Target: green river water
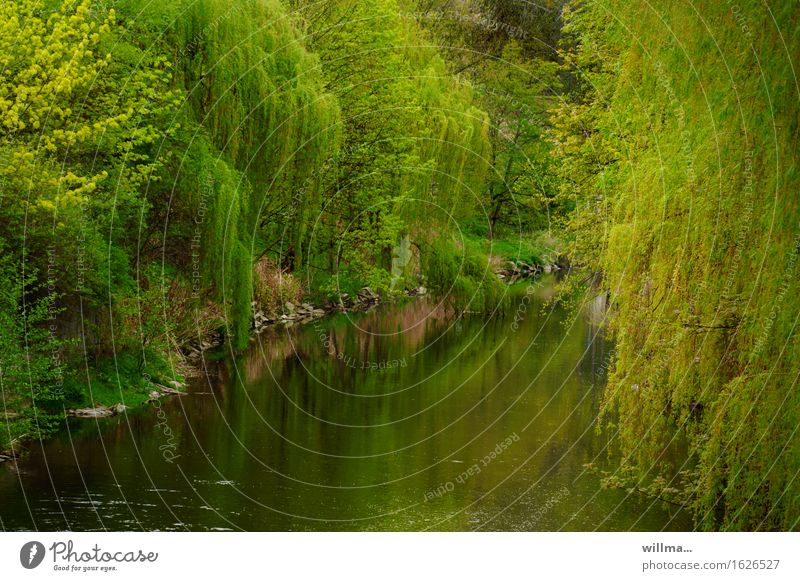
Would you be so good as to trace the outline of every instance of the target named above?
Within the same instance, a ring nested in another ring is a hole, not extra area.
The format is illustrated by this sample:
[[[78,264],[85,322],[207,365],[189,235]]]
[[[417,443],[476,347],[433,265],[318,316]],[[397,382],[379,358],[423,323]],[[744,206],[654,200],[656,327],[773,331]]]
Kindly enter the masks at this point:
[[[611,468],[608,452],[609,438],[594,431],[611,347],[592,323],[590,309],[566,311],[546,306],[552,283],[546,279],[518,287],[505,316],[451,316],[427,300],[380,307],[371,312],[340,314],[294,329],[273,329],[257,337],[247,354],[207,365],[207,377],[193,380],[188,395],[169,398],[110,420],[71,420],[70,430],[42,444],[33,444],[24,460],[0,465],[0,523],[4,530],[601,530],[690,530],[690,515],[676,507],[638,494],[601,489],[598,475],[586,471],[585,464]]]

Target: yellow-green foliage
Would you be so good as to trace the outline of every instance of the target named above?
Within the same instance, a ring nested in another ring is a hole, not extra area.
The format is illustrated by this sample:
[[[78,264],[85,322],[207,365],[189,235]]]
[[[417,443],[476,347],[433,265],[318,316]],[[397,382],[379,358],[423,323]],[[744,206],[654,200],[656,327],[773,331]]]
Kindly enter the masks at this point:
[[[600,0],[574,5],[568,16],[568,30],[577,43],[566,55],[581,88],[556,114],[554,141],[563,167],[564,196],[575,196],[578,208],[574,221],[574,260],[602,271],[614,304],[613,324],[617,339],[616,364],[606,395],[606,407],[616,423],[625,461],[643,482],[676,469],[688,471],[697,524],[704,529],[790,529],[800,527],[800,451],[797,426],[800,422],[800,391],[797,387],[800,353],[795,326],[798,313],[798,154],[800,110],[792,60],[800,53],[800,14],[792,1],[767,5],[753,0],[732,3],[703,0],[693,3]],[[687,439],[691,457],[685,466],[664,467],[660,455],[665,446]]]
[[[177,106],[176,96],[168,87],[169,67],[164,57],[156,53],[144,54],[121,41],[113,9],[92,13],[90,1],[43,2],[39,0],[17,0],[0,4],[0,252],[3,256],[0,291],[4,298],[0,307],[1,329],[0,384],[9,409],[27,419],[15,428],[29,437],[44,435],[51,426],[49,413],[62,410],[71,369],[70,330],[81,326],[87,360],[102,334],[95,314],[113,312],[117,322],[125,319],[116,302],[121,293],[133,294],[129,255],[123,245],[144,205],[142,193],[152,174],[161,170],[163,159],[151,151],[152,145],[171,132],[162,123]],[[121,59],[110,55],[112,45],[121,49]],[[127,59],[134,54],[139,65],[133,69]],[[118,341],[117,348],[129,348],[127,341]],[[135,325],[129,325],[132,335],[140,336]],[[81,309],[67,308],[81,301]]]
[[[26,283],[35,289],[47,273],[47,293],[52,301],[64,299],[58,306],[77,303],[78,295],[104,298],[98,304],[88,300],[84,307],[89,311],[113,306],[118,289],[131,292],[130,255],[122,248],[132,234],[145,204],[142,191],[162,167],[163,158],[153,153],[154,144],[171,133],[165,122],[177,106],[176,94],[169,89],[169,64],[158,52],[143,53],[120,38],[114,10],[91,12],[91,2],[23,0],[3,3],[0,13],[0,235],[22,271],[36,274]],[[55,326],[63,330],[70,322]],[[94,324],[86,332],[96,331]]]
[[[21,213],[23,207],[36,215],[43,211],[58,222],[71,218],[77,205],[86,204],[93,208],[107,208],[111,194],[121,203],[132,203],[129,194],[141,186],[157,166],[156,159],[140,154],[139,149],[162,137],[162,130],[151,124],[153,115],[173,104],[175,98],[164,86],[167,76],[165,58],[158,56],[146,56],[135,71],[121,70],[110,53],[116,16],[112,8],[99,19],[90,15],[90,0],[79,2],[64,0],[59,9],[51,10],[40,0],[18,0],[3,3],[0,10],[0,146],[3,155],[0,161],[0,175],[10,203]]]

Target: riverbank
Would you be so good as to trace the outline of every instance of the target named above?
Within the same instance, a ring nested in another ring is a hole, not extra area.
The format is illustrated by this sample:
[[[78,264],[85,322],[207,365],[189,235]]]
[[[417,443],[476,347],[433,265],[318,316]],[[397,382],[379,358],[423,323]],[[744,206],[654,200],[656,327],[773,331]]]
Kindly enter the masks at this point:
[[[92,383],[88,386],[70,385],[70,393],[91,393],[91,399],[82,406],[79,398],[68,401],[61,416],[51,419],[62,423],[69,418],[100,420],[127,413],[164,397],[180,396],[186,394],[186,378],[202,375],[207,355],[216,352],[226,343],[221,332],[209,330],[205,335],[178,346],[174,353],[161,356],[151,354],[149,368],[144,371],[128,357],[118,357],[104,363],[91,371]],[[337,300],[328,299],[316,304],[303,300],[285,301],[278,310],[275,305],[265,306],[252,301],[253,312],[250,341],[254,341],[258,335],[271,328],[290,328],[304,325],[339,313],[356,312],[368,312],[387,302],[380,294],[369,287],[364,287],[353,296],[342,292]],[[521,261],[516,262],[509,260],[504,268],[495,261],[494,273],[505,283],[513,284],[522,280],[559,270],[559,265],[529,265]],[[23,434],[11,440],[0,438],[0,462],[15,460],[24,454],[25,446],[32,438]],[[408,290],[402,295],[406,300],[428,296],[429,292],[423,285]],[[8,413],[5,422],[13,422],[18,418]],[[54,434],[66,426],[51,430]]]
[[[62,414],[48,419],[52,422],[63,422],[70,418],[100,420],[120,415],[152,403],[161,398],[185,395],[187,378],[202,375],[205,368],[205,354],[217,351],[226,343],[222,332],[208,329],[205,335],[178,346],[173,353],[165,354],[150,353],[149,364],[145,370],[125,356],[111,358],[89,372],[92,379],[91,384],[79,385],[72,382],[65,388],[75,394],[92,394],[88,402],[79,397],[67,400]],[[348,312],[366,312],[378,306],[382,300],[380,294],[365,286],[353,298],[343,292],[337,301],[328,300],[317,306],[304,301],[285,301],[279,315],[274,305],[265,306],[252,302],[253,313],[251,331],[251,342],[261,333],[272,327],[289,328],[302,325],[337,313]],[[0,463],[17,459],[24,455],[26,444],[34,439],[25,433],[11,439],[0,436]],[[407,298],[425,296],[428,290],[421,286],[404,293]],[[11,425],[19,419],[19,414],[7,413],[5,417],[7,431],[12,433]],[[62,426],[47,431],[54,434],[66,427]]]
[[[13,411],[6,411],[0,437],[0,463],[23,457],[30,442],[48,438],[68,428],[66,422],[72,419],[89,419],[98,420],[113,417],[141,407],[163,397],[182,395],[186,389],[186,376],[191,374],[191,369],[173,354],[173,365],[165,355],[149,351],[146,364],[142,364],[129,354],[121,354],[103,361],[87,371],[90,382],[80,381],[74,376],[64,377],[59,386],[63,395],[62,404],[58,410],[51,407],[37,409],[32,407]]]
[[[172,346],[172,350],[145,349],[137,355],[126,352],[106,356],[88,369],[88,381],[80,381],[74,376],[62,380],[63,405],[59,409],[35,412],[37,425],[28,427],[29,417],[21,417],[21,413],[6,413],[6,433],[0,433],[0,462],[19,457],[25,450],[25,443],[63,431],[69,418],[101,420],[125,414],[162,398],[176,397],[186,393],[187,379],[204,375],[209,361],[219,359],[227,342],[226,331],[238,324],[222,319],[220,306],[212,300],[190,318],[196,321],[194,328],[177,334],[162,344]],[[282,272],[270,261],[261,261],[255,268],[254,299],[251,303],[249,343],[255,342],[258,335],[272,328],[292,329],[342,313],[362,313],[371,311],[380,305],[438,294],[423,286],[427,279],[418,271],[410,277],[420,286],[409,286],[403,292],[386,293],[364,286],[351,294],[341,291],[334,297],[306,292],[296,276]],[[559,242],[541,232],[518,240],[470,238],[463,250],[475,252],[501,284],[510,285],[567,269]],[[455,302],[449,306],[457,313],[463,306]]]

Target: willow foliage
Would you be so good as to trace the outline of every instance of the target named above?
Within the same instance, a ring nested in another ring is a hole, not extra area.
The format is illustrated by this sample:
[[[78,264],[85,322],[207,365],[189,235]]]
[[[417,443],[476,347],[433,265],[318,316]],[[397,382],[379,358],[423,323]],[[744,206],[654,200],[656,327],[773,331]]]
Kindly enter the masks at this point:
[[[215,0],[186,1],[166,7],[140,3],[145,12],[139,14],[138,28],[162,33],[164,46],[172,50],[175,63],[175,80],[186,98],[177,120],[183,131],[168,147],[181,153],[179,161],[171,170],[176,195],[174,221],[197,225],[197,233],[191,227],[183,231],[184,255],[201,258],[196,270],[204,290],[210,288],[224,306],[227,329],[237,347],[245,346],[249,333],[252,290],[252,265],[270,239],[275,237],[302,248],[310,221],[319,205],[318,174],[324,161],[338,148],[338,102],[322,87],[319,60],[306,50],[302,36],[281,3],[275,0],[244,0],[232,3]],[[309,181],[312,186],[301,189],[298,184]]]
[[[791,57],[800,53],[799,15],[789,2],[774,6],[771,14],[762,3],[746,0],[732,4],[702,0],[689,7],[666,1],[648,2],[599,1],[572,4],[566,30],[573,42],[563,54],[578,87],[555,116],[554,145],[562,165],[562,196],[572,198],[578,208],[572,222],[574,261],[601,271],[614,304],[613,325],[617,339],[616,361],[606,395],[606,423],[615,424],[624,456],[622,471],[631,470],[638,487],[657,479],[666,494],[676,491],[684,477],[698,525],[706,530],[797,529],[800,509],[798,426],[800,422],[800,392],[796,385],[800,350],[795,329],[798,307],[798,144],[800,115]],[[662,450],[685,439],[691,458],[683,466],[663,466]]]
[[[323,89],[320,64],[316,56],[306,50],[304,39],[295,26],[294,19],[277,0],[247,0],[233,3],[218,0],[191,3],[187,14],[182,16],[181,62],[194,116],[224,156],[247,177],[253,189],[242,231],[254,228],[260,218],[293,207],[294,219],[284,236],[298,245],[302,245],[309,216],[319,207],[319,187],[309,187],[296,196],[298,185],[314,176],[338,145],[339,106],[334,97]]]
[[[405,4],[392,0],[345,1],[320,3],[300,1],[295,3],[305,20],[310,46],[320,54],[327,85],[337,98],[342,108],[343,145],[330,170],[325,175],[325,202],[314,237],[316,266],[338,273],[334,286],[345,287],[350,279],[361,279],[381,289],[389,289],[392,248],[407,236],[416,245],[458,229],[458,221],[478,209],[490,152],[487,115],[475,105],[470,87],[454,78],[415,18],[404,11]]]

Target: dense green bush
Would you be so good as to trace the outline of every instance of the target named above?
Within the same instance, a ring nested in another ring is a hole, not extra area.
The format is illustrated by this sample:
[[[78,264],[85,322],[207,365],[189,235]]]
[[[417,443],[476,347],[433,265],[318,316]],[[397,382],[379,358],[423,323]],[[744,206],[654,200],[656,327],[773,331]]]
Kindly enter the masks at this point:
[[[456,241],[444,236],[439,236],[422,245],[421,249],[424,279],[425,283],[435,296],[451,307],[459,311],[483,313],[493,313],[504,306],[506,288],[494,274],[489,258],[482,250],[478,241]]]

